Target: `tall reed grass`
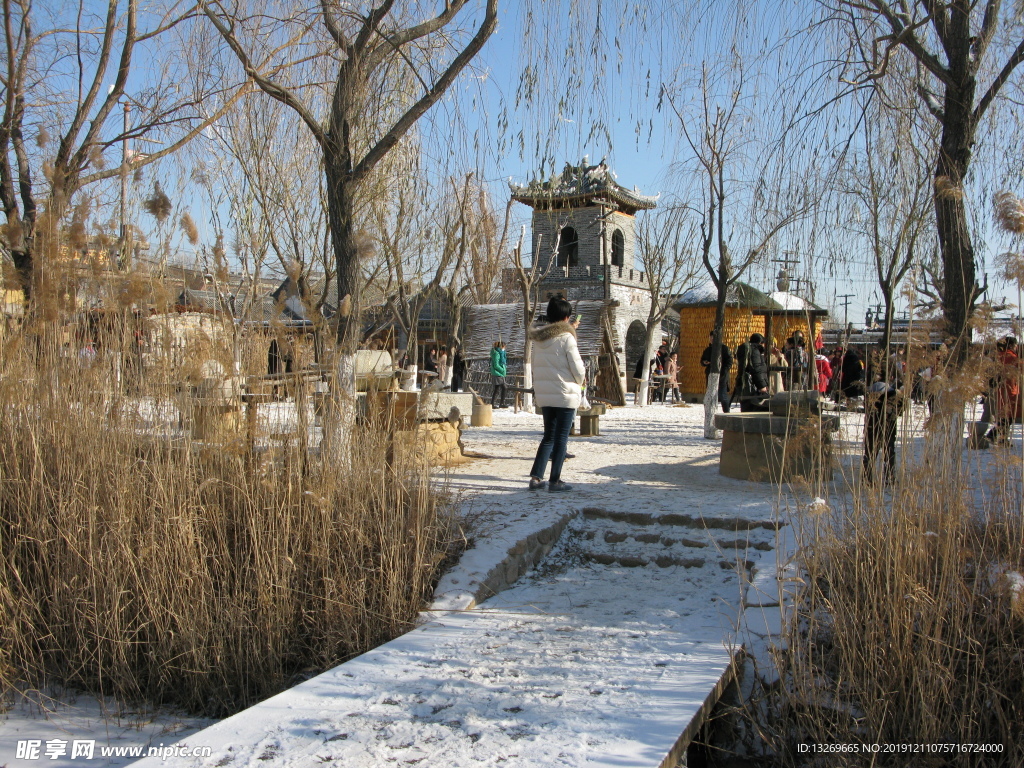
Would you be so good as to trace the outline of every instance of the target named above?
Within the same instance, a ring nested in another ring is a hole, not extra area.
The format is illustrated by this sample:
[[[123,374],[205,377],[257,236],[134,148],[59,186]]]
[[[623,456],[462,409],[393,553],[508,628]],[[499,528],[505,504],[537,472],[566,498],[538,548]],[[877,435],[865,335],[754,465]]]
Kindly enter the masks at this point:
[[[415,451],[393,452],[380,425],[356,425],[351,455],[335,466],[300,439],[285,442],[280,449],[253,455],[242,438],[207,444],[192,439],[178,422],[187,376],[158,360],[134,364],[137,320],[128,312],[84,327],[34,319],[4,336],[0,378],[0,688],[9,700],[20,689],[55,685],[216,716],[229,714],[407,630],[421,607],[449,541],[448,520],[428,468]],[[209,355],[260,357],[210,343]],[[96,338],[96,357],[78,354],[87,335]]]
[[[832,497],[829,512],[801,517],[800,586],[795,590],[782,640],[772,653],[776,673],[754,689],[746,712],[763,744],[767,764],[797,766],[1024,766],[1024,597],[1013,573],[1024,573],[1024,528],[1020,443],[983,453],[964,451],[963,405],[983,389],[991,372],[977,361],[962,373],[944,372],[936,413],[921,433],[904,428],[895,482],[888,488],[864,484],[855,470],[844,479],[845,492]],[[858,465],[860,444],[855,442],[847,468]],[[854,746],[818,752],[807,745]]]

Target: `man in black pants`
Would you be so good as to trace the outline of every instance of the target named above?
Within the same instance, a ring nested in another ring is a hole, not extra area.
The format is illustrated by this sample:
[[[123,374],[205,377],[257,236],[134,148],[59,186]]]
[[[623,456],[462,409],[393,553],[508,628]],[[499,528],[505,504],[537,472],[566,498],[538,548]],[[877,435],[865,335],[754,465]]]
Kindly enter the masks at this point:
[[[720,365],[720,374],[718,392],[718,398],[724,412],[729,414],[731,406],[729,383],[730,372],[733,361],[733,356],[727,345],[723,342],[721,346]],[[700,359],[700,363],[704,370],[707,381],[710,371],[713,345],[714,331],[710,331],[711,342],[704,350]]]
[[[880,381],[872,385],[865,411],[865,448],[863,462],[863,478],[866,483],[872,483],[874,479],[874,467],[877,454],[881,451],[883,466],[883,476],[885,484],[891,484],[894,478],[895,449],[899,416],[905,409],[907,400],[905,391],[896,389],[884,382]]]

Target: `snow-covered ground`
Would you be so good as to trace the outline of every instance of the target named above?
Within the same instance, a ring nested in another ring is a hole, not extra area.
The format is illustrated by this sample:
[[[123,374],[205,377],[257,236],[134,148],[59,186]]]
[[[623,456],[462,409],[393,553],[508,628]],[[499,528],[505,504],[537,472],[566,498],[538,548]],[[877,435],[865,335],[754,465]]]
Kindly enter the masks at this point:
[[[0,766],[33,765],[39,761],[16,759],[17,741],[33,738],[65,740],[92,737],[109,744],[158,746],[181,738],[192,747],[211,746],[212,758],[153,760],[145,764],[236,765],[304,765],[321,762],[356,767],[400,763],[432,765],[582,765],[603,755],[611,765],[657,764],[656,754],[670,744],[728,662],[727,647],[738,641],[735,629],[745,583],[755,570],[768,571],[781,556],[775,529],[804,501],[772,486],[723,478],[717,471],[718,442],[703,439],[701,406],[611,409],[601,420],[601,436],[573,438],[562,478],[576,487],[568,494],[529,491],[525,484],[540,433],[539,416],[496,410],[493,428],[467,430],[466,449],[487,456],[451,470],[447,482],[460,499],[471,547],[452,571],[441,580],[429,622],[379,652],[372,652],[208,730],[195,733],[203,723],[185,718],[140,716],[128,726],[98,719],[95,701],[81,696],[75,710],[47,719],[38,708],[21,704],[0,723]],[[568,514],[574,516],[553,553],[511,588],[468,612],[488,572],[519,542]],[[856,454],[863,417],[845,413],[841,444]],[[925,413],[916,408],[908,424],[917,436]],[[100,759],[98,743],[93,764],[122,765],[127,759]],[[836,479],[849,474],[858,459],[851,454]],[[78,765],[68,754],[48,764]]]
[[[388,645],[190,738],[192,746],[213,745],[211,758],[183,761],[188,765],[304,765],[373,766],[397,763],[437,765],[659,765],[728,666],[743,589],[752,564],[763,558],[774,565],[776,491],[771,486],[722,478],[717,472],[718,442],[703,439],[700,407],[616,408],[601,420],[601,437],[574,438],[563,478],[576,486],[568,495],[528,491],[526,481],[541,430],[539,416],[497,410],[492,428],[468,430],[466,449],[488,456],[452,470],[448,484],[459,494],[473,547],[440,583],[431,622]],[[568,513],[575,515],[553,553],[512,587],[469,612],[443,613],[469,606],[486,574],[516,543]]]

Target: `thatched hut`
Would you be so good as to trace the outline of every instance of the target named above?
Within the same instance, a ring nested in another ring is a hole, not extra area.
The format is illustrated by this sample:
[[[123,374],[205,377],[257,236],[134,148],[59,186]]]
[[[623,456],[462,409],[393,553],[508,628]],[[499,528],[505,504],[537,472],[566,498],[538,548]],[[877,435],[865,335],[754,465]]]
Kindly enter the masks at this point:
[[[743,282],[736,282],[729,287],[726,299],[723,343],[733,349],[754,333],[762,333],[771,343],[772,339],[781,346],[786,338],[798,331],[803,333],[810,350],[826,311],[794,294],[782,292],[766,294]],[[705,373],[699,361],[714,326],[717,288],[709,281],[686,292],[672,307],[679,312],[680,333],[679,344],[680,390],[684,398],[696,401],[703,398],[705,386]]]

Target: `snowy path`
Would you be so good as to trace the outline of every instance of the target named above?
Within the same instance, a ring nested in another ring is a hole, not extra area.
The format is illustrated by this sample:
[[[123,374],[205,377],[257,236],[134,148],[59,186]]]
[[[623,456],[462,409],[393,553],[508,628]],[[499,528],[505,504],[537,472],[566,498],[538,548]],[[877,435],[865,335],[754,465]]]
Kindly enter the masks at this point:
[[[568,513],[575,515],[554,551],[537,568],[475,610],[443,614],[397,640],[191,737],[189,744],[214,747],[212,757],[174,763],[201,766],[290,766],[325,764],[359,768],[392,764],[528,766],[661,765],[730,665],[729,649],[746,578],[757,559],[774,562],[773,487],[724,478],[717,474],[718,441],[703,440],[701,408],[616,409],[602,419],[601,437],[574,439],[564,477],[578,486],[571,495],[527,491],[525,481],[539,435],[540,417],[498,411],[494,428],[468,431],[466,448],[489,456],[453,470],[450,485],[461,493],[474,545],[440,584],[436,610],[468,608],[486,575],[518,541]]]

